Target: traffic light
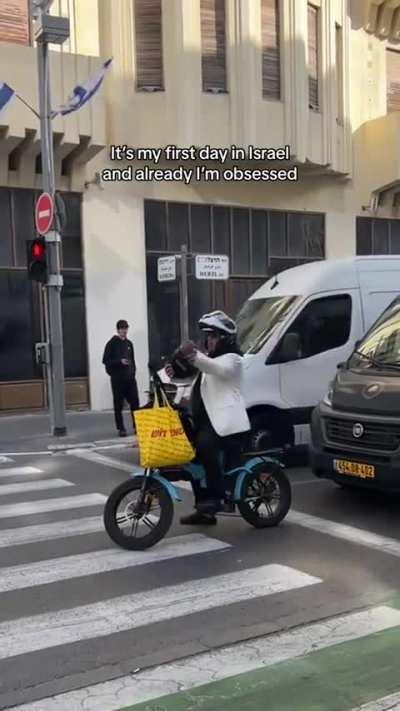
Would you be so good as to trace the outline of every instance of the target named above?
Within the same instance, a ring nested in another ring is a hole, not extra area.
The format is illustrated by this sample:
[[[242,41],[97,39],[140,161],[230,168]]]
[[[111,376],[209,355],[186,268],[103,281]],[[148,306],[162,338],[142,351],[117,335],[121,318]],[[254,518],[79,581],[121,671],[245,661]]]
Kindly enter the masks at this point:
[[[46,249],[46,243],[44,238],[39,237],[34,240],[28,242],[27,245],[28,250],[27,259],[28,273],[29,279],[43,283],[47,282],[47,272]]]

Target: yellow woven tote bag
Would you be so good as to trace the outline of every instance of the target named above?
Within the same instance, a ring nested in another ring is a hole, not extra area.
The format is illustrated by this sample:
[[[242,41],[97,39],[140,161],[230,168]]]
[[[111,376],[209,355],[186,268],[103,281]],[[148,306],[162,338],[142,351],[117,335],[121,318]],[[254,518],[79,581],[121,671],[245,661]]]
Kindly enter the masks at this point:
[[[160,406],[155,394],[154,407],[133,412],[137,435],[140,457],[140,465],[144,468],[158,468],[185,464],[191,461],[195,456],[195,452],[184,431],[179,414],[170,405],[165,395],[163,393],[164,406]]]

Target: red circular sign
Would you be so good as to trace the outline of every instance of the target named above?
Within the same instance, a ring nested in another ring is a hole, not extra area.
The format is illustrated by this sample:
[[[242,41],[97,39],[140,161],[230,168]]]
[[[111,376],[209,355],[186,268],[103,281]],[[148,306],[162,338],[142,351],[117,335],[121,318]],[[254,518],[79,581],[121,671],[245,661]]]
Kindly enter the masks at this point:
[[[50,230],[52,226],[54,217],[54,206],[52,197],[47,193],[40,194],[40,196],[36,204],[35,213],[35,220],[37,232],[42,235],[46,235]]]

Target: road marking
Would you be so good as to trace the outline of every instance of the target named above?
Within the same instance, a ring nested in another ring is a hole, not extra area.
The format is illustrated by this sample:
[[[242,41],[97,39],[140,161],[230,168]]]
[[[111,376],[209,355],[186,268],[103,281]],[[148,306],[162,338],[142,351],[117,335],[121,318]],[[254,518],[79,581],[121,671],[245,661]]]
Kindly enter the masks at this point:
[[[45,524],[28,526],[3,530],[0,529],[0,548],[10,547],[44,541],[71,537],[79,535],[88,534],[100,531],[104,531],[104,524],[101,516],[68,520]]]
[[[131,473],[138,473],[143,474],[143,469],[136,466],[137,465],[122,461],[88,450],[75,449],[67,452],[67,455],[72,456],[113,468]]]
[[[66,480],[56,478],[56,479],[39,480],[13,484],[0,484],[0,498],[5,495],[15,494],[36,491],[50,490],[67,487],[75,486],[73,483]]]
[[[6,455],[4,456],[13,457],[24,456],[24,457],[28,456],[32,457],[33,456],[37,457],[35,456],[51,455],[53,453],[47,450],[43,451],[37,450],[39,451],[32,451],[28,452],[24,451],[16,452],[9,452],[3,453]]]
[[[146,551],[127,551],[119,549],[106,549],[83,554],[73,555],[26,564],[1,568],[0,587],[0,593],[43,585],[65,580],[84,577],[158,562],[172,559],[225,550],[232,548],[229,544],[201,534],[190,534],[166,539],[158,546]]]
[[[322,580],[286,566],[272,564],[203,579],[191,580],[182,584],[152,589],[95,603],[0,623],[0,660],[14,656],[117,633],[142,627],[146,620],[151,624],[183,617],[196,613],[283,592],[321,583]]]
[[[5,456],[0,456],[0,464],[9,463],[13,462],[11,461],[13,460]]]
[[[323,622],[313,623],[284,632],[263,637],[204,653],[129,675],[74,691],[63,693],[49,698],[15,707],[9,711],[80,711],[112,711],[148,701],[240,674],[267,667],[363,637],[400,625],[400,611],[382,605],[372,609],[331,618]],[[378,711],[379,707],[372,707],[364,711]]]
[[[96,493],[68,497],[48,499],[36,501],[11,504],[7,505],[0,505],[0,519],[5,518],[15,517],[62,510],[81,508],[97,505],[103,505],[108,498],[101,494]]]
[[[130,464],[92,451],[84,450],[72,450],[67,452],[68,456],[73,456],[80,458],[109,467],[128,472],[128,473],[133,474],[143,475],[144,471],[143,469],[134,464]],[[178,488],[192,491],[192,487],[189,481],[172,482],[172,484]]]
[[[353,709],[353,711],[398,711],[400,708],[400,692],[396,692],[396,693],[386,696]]]
[[[387,537],[365,530],[348,525],[335,522],[299,512],[291,510],[286,517],[286,521],[309,529],[360,545],[392,555],[400,557],[400,541],[393,538]]]
[[[25,467],[9,467],[0,469],[0,478],[12,477],[16,477],[29,475],[36,474],[43,474],[42,470],[35,467],[27,466]]]

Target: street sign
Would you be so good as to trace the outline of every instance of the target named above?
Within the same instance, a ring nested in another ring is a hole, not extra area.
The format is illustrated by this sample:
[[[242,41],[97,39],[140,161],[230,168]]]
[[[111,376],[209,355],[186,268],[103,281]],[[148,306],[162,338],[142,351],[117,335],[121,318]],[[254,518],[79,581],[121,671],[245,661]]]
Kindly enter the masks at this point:
[[[36,229],[39,234],[44,236],[49,232],[52,227],[54,216],[54,206],[52,197],[47,193],[42,193],[37,201],[35,211],[35,219]]]
[[[225,255],[196,255],[196,266],[195,273],[197,279],[212,280],[227,280],[229,277],[229,257]]]
[[[173,281],[176,279],[176,256],[168,256],[159,258],[157,264],[158,270],[158,282]]]

